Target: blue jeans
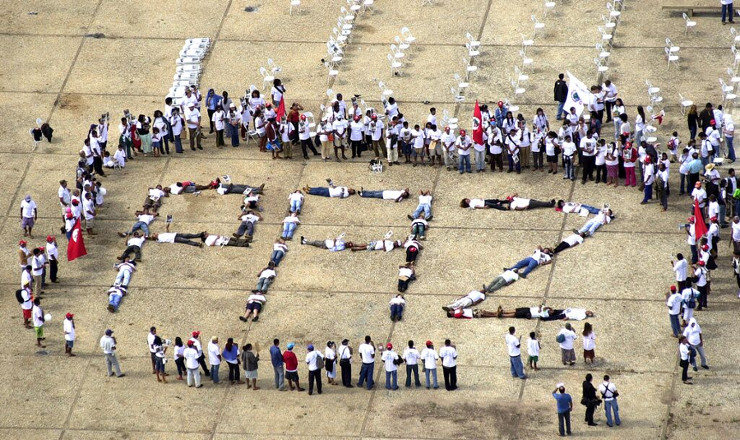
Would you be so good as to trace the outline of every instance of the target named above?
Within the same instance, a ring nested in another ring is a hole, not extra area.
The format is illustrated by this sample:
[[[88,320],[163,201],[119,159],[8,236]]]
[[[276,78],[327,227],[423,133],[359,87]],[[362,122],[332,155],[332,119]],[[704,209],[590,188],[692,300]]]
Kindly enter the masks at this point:
[[[732,137],[725,137],[726,145],[728,152],[727,151],[728,156],[727,156],[731,161],[735,161],[736,157],[734,149],[734,138]]]
[[[677,336],[681,333],[679,319],[680,314],[678,314],[674,315],[669,313],[669,316],[672,329],[674,337],[679,337]]]
[[[287,222],[289,223],[284,223],[283,228],[282,238],[292,238],[295,230],[297,226],[297,223],[291,222]]]
[[[425,226],[422,224],[417,224],[415,225],[414,225],[411,232],[419,237],[425,237]]]
[[[274,263],[276,267],[279,266],[279,265],[285,254],[284,252],[276,250],[275,249],[272,253],[270,261]]]
[[[607,421],[607,425],[612,425],[612,409],[614,414],[614,421],[618,426],[621,422],[619,416],[619,410],[617,400],[617,398],[610,400],[604,400],[604,405],[606,416]]]
[[[515,165],[513,157],[511,154],[507,154],[509,171],[513,171],[514,169],[518,172],[522,171],[521,170],[521,161],[517,161]]]
[[[471,171],[470,155],[459,155],[459,161],[458,170],[461,175],[464,171],[470,173]]]
[[[240,128],[228,125],[226,126],[231,128],[230,132],[231,142],[232,147],[238,147],[239,145],[239,129]]]
[[[373,374],[374,368],[374,363],[363,363],[361,367],[359,378],[358,387],[362,387],[366,380],[367,382],[367,388],[368,390],[372,388],[374,384]]]
[[[652,184],[647,184],[649,185],[645,185],[644,191],[644,195],[643,202],[645,202],[645,203],[652,199]]]
[[[436,389],[438,388],[437,376],[437,372],[436,368],[434,369],[426,369],[425,372],[425,377],[426,389],[430,388],[430,374],[432,375],[433,381],[433,388]]]
[[[308,192],[309,195],[313,195],[326,197],[330,197],[329,192],[329,188],[325,187],[313,187],[315,188],[310,188]]]
[[[678,194],[684,194],[685,192],[688,175],[680,173],[680,193]]]
[[[178,153],[182,153],[183,151],[181,137],[180,135],[174,135],[174,137],[175,151]]]
[[[572,180],[575,180],[575,175],[574,170],[573,161],[572,157],[569,157],[563,156],[563,159],[565,171],[565,177]]]
[[[412,218],[417,218],[419,214],[423,211],[427,220],[431,215],[431,205],[427,203],[423,203],[425,204],[419,204],[415,210],[412,214]]]
[[[376,191],[363,190],[360,195],[365,198],[377,198],[382,199],[383,195],[383,191],[382,190]]]
[[[293,200],[295,201],[291,201],[290,206],[290,211],[291,213],[299,211],[302,209],[302,201],[298,200]]]
[[[128,287],[128,286],[130,282],[131,272],[129,271],[122,271],[124,272],[119,272],[119,274],[117,275],[115,280],[115,284],[118,284],[124,287]]]
[[[414,381],[416,386],[420,388],[421,384],[419,378],[419,373],[418,364],[412,365],[406,364],[406,379],[405,386],[410,388],[411,384],[412,374],[414,375]]]
[[[590,214],[597,215],[599,214],[600,210],[597,208],[589,205],[581,204],[581,208],[584,209],[586,209]]]
[[[523,371],[523,365],[521,359],[521,355],[517,356],[510,356],[510,369],[512,377],[518,377],[523,379],[527,377],[526,376]]]
[[[525,278],[532,270],[538,266],[539,262],[531,257],[526,258],[521,260],[514,265],[510,270],[515,270],[525,268],[525,269],[519,276]]]
[[[143,222],[139,221],[137,221],[132,227],[128,234],[131,235],[136,231],[140,229],[144,232],[145,236],[149,236],[149,228],[147,224]]]
[[[594,218],[590,220],[577,232],[580,234],[588,232],[589,236],[593,235],[598,228],[602,225],[600,222],[596,221],[596,218]]]
[[[556,118],[557,120],[561,120],[564,112],[564,106],[565,102],[559,102],[558,105]]]
[[[386,383],[385,388],[390,390],[394,390],[398,389],[397,382],[397,370],[395,371],[386,371]],[[392,381],[392,386],[391,384]]]
[[[484,170],[485,168],[485,158],[486,152],[485,150],[481,151],[475,150],[475,154],[476,170]]]
[[[259,279],[256,286],[256,290],[263,292],[267,292],[267,291],[273,280],[272,278],[259,278]]]
[[[723,24],[725,22],[727,17],[729,16],[729,21],[732,22],[733,20],[733,3],[732,3],[725,5],[721,5],[722,7],[722,20]]]
[[[219,382],[219,372],[220,364],[216,365],[211,365],[211,371],[210,369],[211,378],[214,384],[220,383]]]
[[[403,305],[398,304],[394,304],[390,306],[390,316],[392,321],[395,316],[399,320],[403,319],[402,318],[403,310],[404,309]]]

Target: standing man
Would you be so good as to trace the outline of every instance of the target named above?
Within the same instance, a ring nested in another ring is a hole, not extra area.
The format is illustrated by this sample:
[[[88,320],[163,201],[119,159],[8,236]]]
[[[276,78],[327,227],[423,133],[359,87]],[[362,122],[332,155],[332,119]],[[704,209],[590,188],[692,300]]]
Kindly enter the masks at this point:
[[[707,362],[703,345],[703,337],[702,330],[695,318],[692,317],[684,330],[683,334],[687,339],[688,343],[698,352],[701,362],[701,367],[704,369],[709,369]],[[692,361],[693,371],[698,371],[695,358]],[[34,326],[36,325],[34,317]]]
[[[118,377],[123,377],[126,375],[121,372],[116,352],[116,339],[112,335],[114,330],[107,329],[104,336],[100,339],[100,346],[103,351],[106,363],[108,377],[113,376],[113,369],[115,369],[116,375]]]
[[[67,313],[63,322],[63,327],[65,343],[65,352],[68,356],[72,357],[76,356],[72,351],[74,345],[75,337],[75,330],[74,315],[71,313]]]
[[[42,344],[42,340],[45,340],[43,328],[45,321],[44,312],[40,305],[40,298],[36,297],[33,302],[33,306],[31,314],[37,342],[37,347],[45,348],[46,346]]]
[[[385,387],[388,390],[396,390],[400,387],[397,386],[397,379],[398,367],[396,363],[399,358],[398,354],[393,350],[393,346],[390,342],[386,344],[386,349],[383,353],[381,358],[384,363],[386,376]]]
[[[308,344],[307,349],[308,353],[307,353],[305,361],[308,366],[309,374],[308,380],[309,384],[309,388],[308,395],[313,395],[314,383],[315,382],[318,394],[322,394],[322,389],[321,370],[322,372],[321,364],[324,360],[324,357],[319,350],[314,350],[314,346],[312,344]]]
[[[284,384],[285,373],[284,366],[283,357],[279,346],[280,342],[278,338],[273,339],[273,346],[271,346],[269,350],[274,373],[275,387],[280,391],[286,391]]]
[[[291,391],[294,390],[293,383],[295,382],[296,387],[297,391],[301,392],[306,389],[301,388],[299,382],[299,378],[297,370],[298,363],[297,358],[295,354],[292,350],[295,345],[293,342],[287,343],[287,350],[283,354],[283,359],[285,366],[286,371],[285,378],[288,380],[288,384]]]
[[[67,186],[67,180],[60,180],[60,186],[58,190],[58,196],[62,212],[62,224],[64,227],[65,220],[66,208],[70,207],[71,201],[71,194]],[[62,230],[62,234],[66,232],[66,230]]]
[[[671,326],[673,332],[673,336],[677,338],[681,332],[680,328],[679,318],[681,311],[681,307],[683,300],[682,294],[677,292],[676,286],[670,286],[670,292],[666,296],[666,304],[668,308],[668,312]]]
[[[561,356],[563,365],[569,364],[571,366],[575,365],[575,359],[574,342],[577,338],[576,333],[572,329],[570,323],[566,323],[565,328],[561,329],[556,338],[557,341],[561,349]]]
[[[36,203],[32,199],[30,195],[26,195],[24,199],[21,203],[20,209],[21,225],[25,236],[32,238],[32,230],[38,215]]]
[[[358,351],[361,357],[362,365],[357,386],[362,387],[364,382],[367,381],[367,390],[371,390],[374,385],[374,381],[373,376],[374,368],[375,348],[370,336],[366,334],[365,338],[365,342],[358,347]]]
[[[32,317],[33,299],[32,291],[29,283],[21,287],[20,292],[22,302],[20,304],[24,321],[24,325],[26,329],[31,329],[32,327],[30,322]]]
[[[729,18],[729,23],[734,23],[733,18],[733,0],[721,0],[722,14],[722,25],[726,24],[726,18]]]
[[[611,81],[607,79],[603,84],[602,88],[604,95],[604,101],[606,112],[607,118],[605,122],[613,122],[612,113],[612,109],[616,102],[618,91],[615,85]]]
[[[156,374],[156,351],[154,347],[154,341],[156,337],[156,327],[152,326],[148,335],[147,336],[147,343],[150,354],[151,361],[152,367],[152,374]]]
[[[408,388],[411,384],[411,376],[413,372],[416,387],[420,387],[421,385],[419,378],[418,364],[420,357],[419,351],[415,348],[413,340],[408,340],[408,348],[405,349],[402,356],[406,364],[406,379],[405,386]]]
[[[207,347],[209,360],[209,364],[211,365],[211,378],[214,384],[219,384],[219,368],[222,360],[220,347],[218,345],[218,337],[213,336]]]
[[[688,263],[684,258],[681,252],[676,255],[676,261],[671,261],[672,268],[675,273],[677,283],[679,292],[683,290],[686,286],[687,277]]]
[[[421,353],[421,358],[424,362],[425,381],[426,389],[430,389],[430,373],[433,377],[433,388],[438,390],[437,373],[437,365],[436,363],[439,357],[435,349],[434,349],[432,341],[427,340],[424,348]]]
[[[457,357],[456,346],[451,344],[450,339],[446,339],[444,347],[440,349],[439,356],[442,360],[444,381],[445,381],[445,387],[447,391],[453,391],[457,389],[456,362]]]
[[[47,243],[46,248],[47,259],[49,263],[50,271],[50,279],[52,283],[58,283],[58,262],[59,254],[57,245],[55,237],[50,235],[45,238]]]
[[[589,426],[597,426],[598,424],[594,422],[593,417],[596,408],[599,402],[596,396],[596,389],[592,383],[593,376],[589,373],[585,377],[585,379],[582,385],[582,403],[586,400],[586,407],[585,420]]]
[[[620,425],[619,410],[617,402],[617,397],[619,394],[614,384],[610,382],[610,377],[607,375],[604,376],[604,382],[599,386],[598,390],[602,394],[607,421],[607,426],[613,427],[613,422],[618,426]],[[612,420],[612,409],[614,417]]]
[[[509,333],[505,336],[505,340],[510,358],[510,369],[512,377],[518,377],[522,380],[527,378],[523,371],[523,365],[521,359],[521,354],[520,345],[521,336],[515,336],[515,327],[509,327]]]
[[[200,331],[192,331],[192,340],[194,344],[195,349],[197,350],[198,356],[197,360],[204,371],[205,376],[208,377],[210,376],[210,372],[205,362],[205,356],[204,356],[201,343],[199,339]]]
[[[342,383],[344,387],[351,388],[355,387],[351,383],[351,367],[352,349],[349,345],[349,339],[343,339],[340,347],[338,350],[339,364],[341,368]]]
[[[556,119],[561,121],[563,112],[564,105],[567,100],[568,94],[568,86],[564,79],[564,74],[558,74],[558,79],[555,83],[554,88],[554,101],[558,102],[558,106]]]
[[[188,105],[188,109],[185,111],[190,145],[191,150],[195,151],[197,145],[197,149],[202,150],[201,141],[201,114],[195,107],[195,102],[191,101]]]
[[[455,146],[457,147],[457,151],[459,160],[458,167],[459,174],[463,174],[464,172],[471,173],[470,154],[470,150],[472,143],[472,139],[466,136],[466,130],[460,130],[459,135],[455,142]]]
[[[563,383],[558,383],[555,390],[553,390],[552,395],[555,399],[557,403],[557,407],[559,431],[560,436],[571,435],[571,430],[570,415],[572,408],[572,399],[570,395],[565,392],[565,388]],[[563,428],[565,423],[565,429]]]

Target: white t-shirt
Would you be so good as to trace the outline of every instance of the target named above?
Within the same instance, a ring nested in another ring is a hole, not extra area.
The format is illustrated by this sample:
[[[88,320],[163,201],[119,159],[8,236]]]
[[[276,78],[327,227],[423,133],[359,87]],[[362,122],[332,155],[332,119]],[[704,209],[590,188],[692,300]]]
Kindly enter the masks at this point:
[[[486,298],[485,294],[477,290],[473,290],[467,294],[467,297],[471,299],[474,303],[479,300],[482,301]]]
[[[424,362],[425,369],[436,369],[436,362],[439,358],[437,352],[432,348],[427,347],[422,350],[421,354],[421,358]]]
[[[337,187],[331,188],[330,186],[329,191],[329,196],[331,197],[346,198],[350,195],[347,187]]]
[[[509,356],[513,357],[516,356],[520,356],[521,354],[520,346],[520,342],[519,338],[511,334],[505,334],[505,341],[507,345],[508,351]]]
[[[145,240],[145,238],[143,237],[130,237],[127,243],[127,246],[137,246],[141,247]]]
[[[275,270],[268,268],[266,269],[265,269],[260,273],[259,278],[273,278],[277,275],[276,274]]]
[[[573,349],[573,342],[577,339],[577,335],[573,331],[563,328],[557,335],[563,334],[565,336],[565,340],[561,343],[559,343],[560,348],[568,350]]]
[[[294,202],[302,202],[304,199],[304,195],[301,193],[291,193],[289,196],[289,200],[291,203],[292,204]]]
[[[186,368],[191,369],[195,369],[199,368],[199,364],[198,359],[199,358],[198,351],[193,347],[189,347],[184,349],[183,354],[184,359],[185,357],[185,364]]]
[[[701,327],[696,323],[693,317],[689,324],[684,330],[683,334],[688,340],[689,344],[694,345],[698,345],[702,342],[700,336],[702,332]],[[692,323],[694,324],[692,328]]]
[[[572,234],[562,240],[567,243],[571,246],[571,247],[580,244],[582,244],[584,239],[578,234]]]
[[[530,356],[538,356],[539,354],[540,348],[539,341],[535,339],[530,338],[527,343],[527,348],[529,357]]]
[[[685,281],[687,277],[687,269],[688,265],[687,261],[684,259],[674,263],[673,269],[676,275],[676,281]]]
[[[364,343],[359,346],[358,351],[361,356],[362,363],[374,363],[374,358],[373,356],[375,352],[375,347],[371,344]]]
[[[183,192],[184,187],[181,187],[176,184],[172,184],[171,186],[170,184],[170,193],[174,195],[178,195]]]
[[[94,200],[90,199],[84,199],[82,203],[85,217],[86,220],[90,220],[95,218],[95,205]]]
[[[671,294],[666,302],[667,307],[669,307],[669,314],[673,315],[677,315],[680,313],[682,301],[683,301],[682,295],[676,292],[676,293]]]
[[[584,350],[594,350],[595,348],[595,333],[591,332],[588,336],[584,336],[582,341]]]
[[[385,350],[382,355],[381,360],[384,361],[385,367],[385,371],[391,372],[393,371],[397,371],[398,367],[394,362],[394,360],[398,359],[398,354],[391,350]]]
[[[457,353],[455,348],[451,346],[445,346],[440,349],[439,355],[442,359],[442,365],[445,367],[452,367],[456,366]]]
[[[244,222],[251,223],[255,223],[259,221],[259,217],[253,214],[245,214],[241,216],[241,221]]]
[[[33,326],[36,327],[41,327],[44,325],[43,316],[43,312],[42,308],[34,304],[32,308],[32,316]]]
[[[210,365],[220,365],[221,361],[220,356],[220,350],[217,344],[211,341],[209,343],[207,348],[208,352],[209,361]]]
[[[517,197],[513,197],[513,199],[510,204],[510,210],[515,210],[519,208],[526,208],[528,207],[530,203],[530,199],[521,198]]]
[[[482,199],[470,199],[469,204],[469,208],[472,209],[481,208],[485,206],[485,201]]]
[[[583,320],[587,318],[586,311],[585,309],[573,308],[568,308],[564,310],[564,313],[567,319],[572,320],[579,320],[577,321]]]
[[[162,243],[175,243],[175,239],[176,233],[159,233],[158,235],[157,242]]]
[[[383,191],[382,192],[382,198],[385,200],[395,200],[400,199],[404,191],[402,190],[385,190]]]
[[[403,353],[402,357],[406,362],[407,365],[417,365],[420,358],[420,352],[415,348],[406,348]]]
[[[22,216],[25,218],[33,218],[34,216],[34,212],[37,208],[37,207],[36,203],[32,200],[28,202],[24,199],[21,203]]]
[[[65,318],[63,322],[64,339],[67,341],[74,341],[75,339],[75,329],[72,320],[68,319]]]

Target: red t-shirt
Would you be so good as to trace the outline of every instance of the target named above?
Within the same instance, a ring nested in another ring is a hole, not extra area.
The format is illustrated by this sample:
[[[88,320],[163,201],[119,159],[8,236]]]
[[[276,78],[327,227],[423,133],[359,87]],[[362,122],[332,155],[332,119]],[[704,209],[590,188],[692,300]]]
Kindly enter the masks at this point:
[[[283,359],[285,366],[286,371],[296,371],[297,369],[298,363],[296,355],[291,351],[286,350],[283,354]]]

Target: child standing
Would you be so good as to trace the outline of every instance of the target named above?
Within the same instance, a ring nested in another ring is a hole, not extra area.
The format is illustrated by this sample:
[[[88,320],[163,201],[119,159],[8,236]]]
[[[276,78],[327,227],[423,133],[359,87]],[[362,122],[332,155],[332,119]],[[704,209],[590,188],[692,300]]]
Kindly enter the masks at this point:
[[[673,131],[672,135],[667,144],[668,151],[670,156],[670,162],[675,164],[677,157],[677,152],[681,150],[679,150],[680,144],[680,140],[677,131]]]
[[[540,344],[536,337],[536,333],[534,331],[529,333],[529,338],[527,345],[528,355],[528,361],[529,367],[537,371],[540,369],[537,366],[540,348]]]

